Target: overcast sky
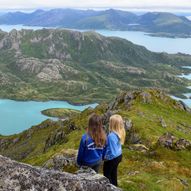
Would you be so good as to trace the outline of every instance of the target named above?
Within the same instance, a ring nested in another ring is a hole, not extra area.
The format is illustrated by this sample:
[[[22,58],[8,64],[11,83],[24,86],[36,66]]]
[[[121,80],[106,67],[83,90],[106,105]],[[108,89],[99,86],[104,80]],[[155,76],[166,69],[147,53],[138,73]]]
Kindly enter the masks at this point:
[[[143,8],[148,9],[177,9],[181,10],[186,9],[191,9],[191,0],[0,0],[0,9],[26,9],[47,8],[66,8],[70,7],[75,8],[122,8],[135,8],[139,9]]]

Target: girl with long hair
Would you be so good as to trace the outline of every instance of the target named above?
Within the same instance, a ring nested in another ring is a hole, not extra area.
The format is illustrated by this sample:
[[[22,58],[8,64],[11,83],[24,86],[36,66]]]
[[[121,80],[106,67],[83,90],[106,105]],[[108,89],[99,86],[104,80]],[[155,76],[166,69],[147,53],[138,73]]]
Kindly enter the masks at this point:
[[[79,166],[87,166],[91,168],[97,172],[98,174],[100,164],[102,160],[104,148],[106,141],[106,136],[102,123],[102,118],[99,116],[95,114],[94,114],[90,116],[88,125],[87,132],[82,136],[80,144],[78,153],[77,162]]]
[[[109,126],[109,130],[110,132],[107,138],[107,145],[105,150],[104,159],[104,167],[103,165],[104,176],[108,178],[111,184],[117,186],[117,170],[118,166],[122,159],[122,145],[124,144],[125,140],[126,132],[124,127],[124,123],[122,117],[119,115],[113,115],[110,117]]]

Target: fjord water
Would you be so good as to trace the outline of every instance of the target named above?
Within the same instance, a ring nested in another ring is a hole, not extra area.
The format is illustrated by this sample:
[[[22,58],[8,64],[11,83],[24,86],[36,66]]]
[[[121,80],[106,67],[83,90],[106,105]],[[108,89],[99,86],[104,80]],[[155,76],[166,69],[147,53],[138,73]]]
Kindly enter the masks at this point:
[[[96,32],[108,37],[118,37],[126,39],[136,44],[144,46],[149,50],[156,52],[179,53],[177,52],[179,52],[187,54],[191,54],[191,38],[175,38],[157,37],[153,37],[148,35],[144,32],[130,31],[121,31],[101,30],[96,30]],[[44,28],[46,27],[33,26],[13,25],[0,25],[0,29],[4,31],[9,32],[13,29],[21,30],[22,29],[33,29],[35,30]],[[81,30],[75,29],[78,31],[88,31],[86,30]]]
[[[98,104],[82,105],[76,106],[64,101],[50,101],[46,102],[26,101],[20,101],[6,100],[0,99],[0,134],[4,135],[8,135],[18,133],[29,128],[33,125],[36,125],[40,123],[44,120],[48,119],[48,117],[41,114],[41,111],[50,108],[64,108],[75,109],[81,111],[91,106],[93,108]]]
[[[48,118],[48,117],[42,115],[40,111],[50,108],[68,108],[82,110],[90,106],[91,105],[81,106],[74,106],[65,102],[60,101],[38,102],[28,101],[30,102],[20,102],[9,100],[0,100],[0,134],[7,135],[17,133],[29,128],[33,125],[39,124],[39,123]],[[185,38],[172,38],[156,37],[152,37],[147,35],[143,32],[123,31],[96,30],[101,34],[105,36],[110,36],[123,38],[131,41],[136,44],[145,46],[148,49],[152,51],[159,52],[176,53],[180,52],[182,53],[191,54],[191,38],[183,39]],[[21,30],[22,29],[33,29],[35,30],[45,28],[43,27],[39,27],[16,25],[0,25],[0,29],[7,32],[11,31],[13,29]],[[183,100],[187,105],[191,107],[191,103],[190,94],[185,94],[188,98]],[[178,77],[184,77],[191,80],[191,74],[187,75],[183,74]],[[93,104],[92,107],[95,107],[95,104]]]

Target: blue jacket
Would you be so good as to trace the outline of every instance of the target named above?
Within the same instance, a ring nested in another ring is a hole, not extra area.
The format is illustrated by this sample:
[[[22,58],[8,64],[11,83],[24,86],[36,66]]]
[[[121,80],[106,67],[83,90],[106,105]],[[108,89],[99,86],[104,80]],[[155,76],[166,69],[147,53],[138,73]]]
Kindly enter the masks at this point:
[[[111,160],[121,155],[122,153],[122,148],[121,144],[120,139],[116,133],[114,132],[110,132],[107,138],[107,143],[104,153],[104,159],[107,160]]]
[[[78,165],[83,166],[92,166],[100,163],[102,159],[104,148],[102,147],[96,147],[96,146],[93,140],[88,134],[84,134],[82,137],[80,144],[79,150],[78,153],[77,161]]]

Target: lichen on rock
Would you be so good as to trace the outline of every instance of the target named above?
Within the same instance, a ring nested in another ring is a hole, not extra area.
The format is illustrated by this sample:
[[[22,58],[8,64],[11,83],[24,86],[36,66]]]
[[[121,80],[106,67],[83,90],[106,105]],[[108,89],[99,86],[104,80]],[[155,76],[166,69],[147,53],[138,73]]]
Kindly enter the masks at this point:
[[[62,172],[51,170],[46,170],[42,168],[35,167],[14,161],[13,161],[6,157],[0,156],[0,190],[5,191],[30,191],[34,190],[43,191],[47,190],[56,191],[96,191],[100,190],[105,191],[119,191],[121,190],[110,184],[108,179],[100,175],[91,173],[73,174]]]

